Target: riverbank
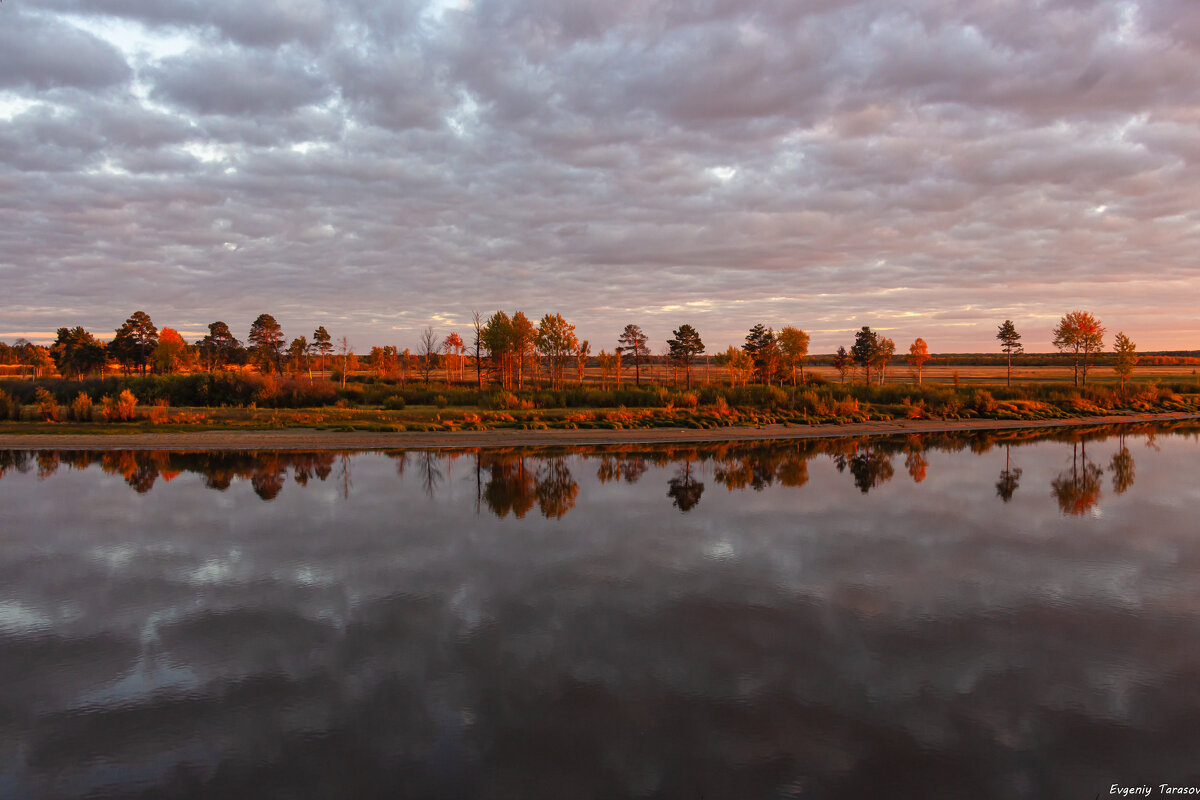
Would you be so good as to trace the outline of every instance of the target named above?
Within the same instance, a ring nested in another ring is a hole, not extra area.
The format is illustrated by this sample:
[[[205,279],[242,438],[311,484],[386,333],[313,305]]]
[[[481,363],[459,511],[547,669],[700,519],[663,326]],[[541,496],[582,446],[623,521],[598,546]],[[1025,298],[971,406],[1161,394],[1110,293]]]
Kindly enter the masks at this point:
[[[1192,420],[1200,420],[1200,412],[1152,414],[1116,414],[1042,420],[891,420],[819,425],[776,424],[757,426],[735,426],[703,430],[679,428],[526,430],[503,428],[484,430],[409,432],[315,430],[311,429],[186,431],[133,433],[32,433],[0,432],[0,449],[173,450],[288,450],[425,449],[530,446],[529,447],[801,439],[1046,428]]]

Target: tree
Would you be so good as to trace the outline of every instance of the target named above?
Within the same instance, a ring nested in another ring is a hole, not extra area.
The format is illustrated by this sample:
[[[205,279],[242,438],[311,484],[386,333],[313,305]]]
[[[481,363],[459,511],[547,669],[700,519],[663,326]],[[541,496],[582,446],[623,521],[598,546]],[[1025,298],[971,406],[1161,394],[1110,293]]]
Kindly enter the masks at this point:
[[[477,389],[482,392],[482,375],[481,371],[482,363],[482,353],[484,349],[483,337],[484,329],[484,324],[482,320],[482,314],[478,311],[472,311],[472,323],[474,334],[473,341],[474,359],[477,382]]]
[[[536,330],[523,312],[517,310],[512,317],[511,322],[510,347],[517,374],[517,386],[518,390],[522,389],[525,373],[524,369],[527,359],[533,354],[536,336]]]
[[[688,324],[682,324],[679,329],[673,331],[673,339],[668,340],[669,356],[673,362],[683,367],[685,371],[687,388],[691,389],[691,367],[695,357],[703,353],[705,347],[697,331]]]
[[[1011,373],[1012,355],[1022,353],[1021,335],[1016,329],[1014,323],[1010,320],[1005,320],[998,328],[997,338],[1001,343],[1001,350],[1006,354],[1007,366],[1007,385],[1011,388]]]
[[[340,341],[340,351],[342,358],[342,364],[340,377],[341,387],[345,388],[347,377],[350,371],[351,362],[355,357],[347,337],[343,336]]]
[[[888,365],[895,354],[896,349],[894,340],[886,337],[879,337],[878,342],[878,349],[875,355],[874,361],[877,368],[878,378],[880,386],[884,383],[886,376],[886,370]]]
[[[578,381],[582,386],[585,378],[585,372],[590,355],[590,345],[588,340],[583,340],[578,345],[573,355],[576,362]]]
[[[850,350],[850,355],[855,363],[865,368],[867,385],[871,384],[871,367],[876,363],[880,350],[880,337],[867,326],[863,326],[856,334],[855,341]]]
[[[627,324],[618,341],[620,345],[616,350],[621,353],[627,353],[633,356],[635,368],[635,382],[640,387],[640,367],[642,360],[648,356],[650,352],[647,346],[647,337],[636,324]]]
[[[430,384],[432,371],[437,365],[439,349],[439,340],[431,326],[426,326],[419,339],[418,355],[421,360],[421,369],[426,385]]]
[[[1136,350],[1136,344],[1129,339],[1124,332],[1119,332],[1114,341],[1115,353],[1114,370],[1121,380],[1121,386],[1123,390],[1139,359]]]
[[[561,314],[546,314],[540,321],[535,338],[535,345],[539,353],[547,359],[550,368],[552,384],[561,387],[563,383],[563,375],[566,363],[571,357],[578,344],[574,326],[567,323]]]
[[[844,384],[848,373],[853,363],[853,359],[851,355],[844,346],[839,346],[831,361],[831,365],[839,372],[841,383]]]
[[[782,360],[780,349],[773,330],[765,327],[761,323],[755,325],[746,336],[742,349],[751,360],[755,370],[764,384],[770,384]]]
[[[601,389],[607,388],[609,378],[613,376],[618,366],[618,358],[616,354],[610,354],[606,350],[602,349],[596,358],[599,367],[601,371]]]
[[[127,374],[131,366],[139,367],[142,374],[146,373],[147,366],[151,359],[159,338],[158,332],[147,313],[139,310],[133,313],[117,331],[110,347],[111,354],[123,367]]]
[[[302,372],[308,369],[308,354],[310,350],[309,344],[306,337],[302,336],[293,339],[287,351],[288,359],[293,373],[297,375]]]
[[[740,378],[744,385],[754,365],[750,356],[743,350],[730,345],[725,352],[716,354],[714,361],[717,366],[726,368],[730,376],[731,387],[736,387]]]
[[[332,339],[331,336],[323,326],[319,326],[313,333],[313,341],[311,347],[320,355],[320,368],[322,380],[325,374],[325,357],[333,351]]]
[[[800,372],[800,383],[804,384],[804,361],[808,354],[810,339],[809,335],[804,331],[791,326],[785,326],[776,336],[782,356],[783,365],[792,373],[793,385],[796,385],[795,367],[799,364]]]
[[[182,367],[187,356],[187,344],[175,329],[167,327],[162,329],[159,333],[159,340],[153,352],[154,371],[166,374],[176,372]]]
[[[210,371],[237,362],[242,354],[242,345],[232,334],[227,324],[222,321],[218,321],[208,325],[209,334],[202,338],[198,344],[202,364]]]
[[[908,364],[916,373],[918,380],[918,385],[922,384],[923,365],[928,361],[930,357],[927,344],[922,338],[918,337],[910,346],[908,355],[906,358]]]
[[[1074,384],[1078,387],[1082,383],[1086,384],[1086,377],[1089,366],[1089,357],[1102,349],[1105,330],[1092,314],[1082,311],[1073,311],[1063,316],[1054,332],[1053,345],[1063,353],[1073,353],[1074,375]]]
[[[460,335],[454,331],[447,335],[443,341],[442,346],[443,353],[447,356],[453,355],[459,370],[459,379],[462,379],[462,358],[465,347],[463,340]]]
[[[251,354],[263,372],[269,372],[273,369],[279,372],[283,372],[282,358],[285,339],[281,327],[271,315],[264,313],[259,315],[252,324],[248,336]]]
[[[509,388],[511,383],[512,327],[511,321],[505,312],[497,310],[489,319],[481,332],[480,339],[488,351],[490,364],[493,375],[503,388]]]
[[[50,349],[50,354],[59,373],[67,378],[79,377],[102,370],[107,358],[104,346],[95,340],[94,336],[83,328],[78,326],[70,329],[64,327],[57,330],[57,337]]]

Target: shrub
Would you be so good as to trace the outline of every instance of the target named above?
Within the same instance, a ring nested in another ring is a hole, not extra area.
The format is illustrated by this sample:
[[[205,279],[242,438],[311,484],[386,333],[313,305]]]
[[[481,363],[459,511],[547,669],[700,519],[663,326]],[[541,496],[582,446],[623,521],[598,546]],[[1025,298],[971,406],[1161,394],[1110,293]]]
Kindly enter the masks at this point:
[[[434,404],[437,408],[442,409],[446,408],[449,404],[447,398],[443,395],[438,394],[434,399]]]
[[[20,420],[20,403],[5,391],[0,390],[0,420],[10,419],[15,420]]]
[[[169,413],[169,402],[165,399],[158,399],[150,410],[149,415],[150,421],[154,424],[161,424],[167,421]]]
[[[693,409],[697,408],[699,401],[699,397],[697,393],[693,391],[685,391],[679,395],[676,402],[680,408]]]
[[[985,390],[977,390],[972,393],[971,406],[974,410],[980,413],[992,413],[997,409],[998,405],[990,392]]]
[[[94,412],[93,407],[93,402],[88,392],[80,391],[72,402],[69,414],[71,420],[82,422],[88,422],[92,421]]]
[[[134,419],[137,398],[127,389],[122,391],[118,397],[105,396],[102,400],[102,415],[106,421],[112,422],[119,421],[129,421]]]
[[[53,394],[43,387],[39,387],[36,391],[35,396],[36,412],[40,418],[44,421],[50,422],[59,420],[59,408],[56,400]]]
[[[406,404],[405,398],[399,395],[393,394],[384,399],[382,403],[383,408],[387,410],[402,410],[405,408]]]

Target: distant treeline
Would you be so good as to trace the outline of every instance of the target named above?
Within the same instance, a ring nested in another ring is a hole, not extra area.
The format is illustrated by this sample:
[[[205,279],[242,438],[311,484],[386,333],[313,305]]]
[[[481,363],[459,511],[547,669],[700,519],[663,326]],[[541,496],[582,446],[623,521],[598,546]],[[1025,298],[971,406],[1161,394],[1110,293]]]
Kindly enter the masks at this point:
[[[106,342],[81,327],[59,328],[54,343],[48,347],[20,340],[10,345],[0,341],[0,376],[84,378],[90,376],[211,372],[249,368],[262,374],[335,376],[344,388],[348,375],[365,370],[380,378],[430,381],[438,369],[445,382],[474,383],[479,391],[489,382],[507,390],[524,388],[527,383],[561,390],[569,383],[584,384],[587,369],[598,370],[600,389],[621,388],[623,381],[641,385],[644,371],[661,367],[660,382],[692,384],[693,368],[715,366],[730,384],[804,385],[806,365],[830,366],[853,381],[861,369],[867,382],[884,382],[889,366],[908,365],[919,384],[925,366],[1007,366],[1010,384],[1012,366],[1073,366],[1076,384],[1085,383],[1089,367],[1111,365],[1124,383],[1135,365],[1200,365],[1200,350],[1137,353],[1135,344],[1121,331],[1112,342],[1113,353],[1103,353],[1105,329],[1088,311],[1068,312],[1053,332],[1057,353],[1025,353],[1018,330],[1010,319],[998,326],[999,353],[930,353],[927,343],[919,337],[906,347],[865,325],[853,335],[853,342],[831,354],[809,354],[809,333],[789,325],[776,330],[761,323],[750,328],[743,344],[715,354],[706,350],[699,331],[684,322],[662,348],[655,348],[638,325],[629,323],[615,339],[615,347],[594,353],[590,343],[576,336],[575,327],[559,314],[546,314],[536,322],[521,311],[484,316],[475,311],[467,328],[442,334],[426,326],[415,352],[389,345],[371,347],[368,354],[356,354],[345,336],[337,340],[324,326],[289,340],[273,316],[261,313],[251,325],[243,343],[223,320],[209,324],[209,334],[190,344],[173,328],[158,328],[146,312],[135,311]]]

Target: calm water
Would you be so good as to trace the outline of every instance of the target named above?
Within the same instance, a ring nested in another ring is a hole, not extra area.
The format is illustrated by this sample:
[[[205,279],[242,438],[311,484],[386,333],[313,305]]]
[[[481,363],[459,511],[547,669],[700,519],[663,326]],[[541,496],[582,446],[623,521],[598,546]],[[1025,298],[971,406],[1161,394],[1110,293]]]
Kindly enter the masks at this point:
[[[1200,785],[1200,441],[1193,426],[979,437],[937,437],[565,451],[318,453],[0,452],[0,797],[961,798],[1092,798],[1116,785]]]

